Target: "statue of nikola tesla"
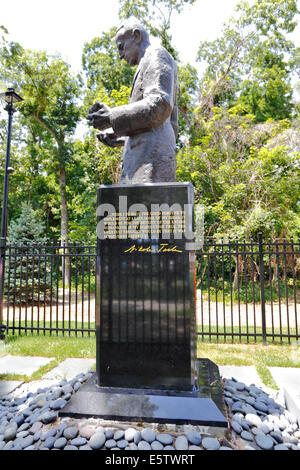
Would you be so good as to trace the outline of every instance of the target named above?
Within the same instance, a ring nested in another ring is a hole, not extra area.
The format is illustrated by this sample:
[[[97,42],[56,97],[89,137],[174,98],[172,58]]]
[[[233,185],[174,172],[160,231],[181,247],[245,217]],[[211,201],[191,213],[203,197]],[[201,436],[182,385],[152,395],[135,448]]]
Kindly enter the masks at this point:
[[[90,109],[87,117],[91,126],[102,131],[97,137],[104,144],[112,147],[124,145],[122,174],[119,183],[126,184],[160,182],[170,182],[175,181],[175,146],[178,126],[177,103],[177,96],[178,82],[176,65],[172,57],[164,47],[151,45],[147,31],[136,19],[126,20],[118,30],[115,38],[120,58],[125,60],[132,66],[138,65],[133,81],[129,104],[111,108],[104,103],[96,102]]]

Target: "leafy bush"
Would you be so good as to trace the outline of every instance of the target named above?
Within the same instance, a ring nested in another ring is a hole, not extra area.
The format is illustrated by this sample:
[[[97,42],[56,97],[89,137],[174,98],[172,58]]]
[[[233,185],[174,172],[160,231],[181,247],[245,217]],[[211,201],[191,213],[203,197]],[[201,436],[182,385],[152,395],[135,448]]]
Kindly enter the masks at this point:
[[[24,203],[21,208],[21,213],[18,219],[11,222],[8,231],[6,266],[5,279],[6,299],[14,299],[14,303],[25,303],[37,301],[41,295],[41,291],[45,295],[49,292],[50,284],[50,257],[46,257],[46,239],[43,235],[45,229],[44,225],[39,219],[38,213],[33,210],[30,204]]]

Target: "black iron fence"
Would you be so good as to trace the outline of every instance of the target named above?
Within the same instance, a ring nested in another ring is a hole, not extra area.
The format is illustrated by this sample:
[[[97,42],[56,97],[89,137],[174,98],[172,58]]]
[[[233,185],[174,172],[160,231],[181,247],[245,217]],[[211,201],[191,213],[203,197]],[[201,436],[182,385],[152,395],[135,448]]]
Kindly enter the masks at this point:
[[[299,339],[300,291],[300,247],[299,240],[288,239],[264,240],[260,233],[257,241],[219,240],[221,241],[209,240],[205,242],[202,250],[198,252],[197,279],[198,290],[197,295],[198,333],[203,340],[219,339],[233,342],[237,341],[290,342]]]
[[[197,318],[199,339],[203,341],[256,342],[292,342],[299,338],[300,320],[299,316],[300,296],[300,242],[292,239],[263,240],[261,233],[257,241],[219,240],[206,240],[202,249],[197,252]],[[9,334],[80,335],[95,335],[95,273],[96,247],[91,245],[77,244],[68,245],[51,243],[47,245],[17,245],[7,246],[5,252],[4,310],[2,316],[2,324],[6,324]]]
[[[82,335],[95,333],[95,246],[80,244],[68,244],[68,247],[64,242],[57,244],[52,243],[45,245],[15,245],[7,246],[5,254],[4,307],[2,322],[12,334],[21,333],[30,334],[34,332],[53,335],[66,334]]]

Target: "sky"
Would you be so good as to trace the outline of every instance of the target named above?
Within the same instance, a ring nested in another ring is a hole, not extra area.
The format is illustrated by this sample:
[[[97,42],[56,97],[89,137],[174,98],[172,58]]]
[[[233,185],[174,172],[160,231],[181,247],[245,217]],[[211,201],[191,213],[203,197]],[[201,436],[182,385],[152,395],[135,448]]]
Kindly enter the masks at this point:
[[[102,33],[119,24],[118,12],[119,0],[53,0],[49,1],[41,0],[1,0],[0,17],[0,25],[4,25],[9,31],[9,39],[18,42],[25,48],[38,49],[43,49],[51,53],[60,53],[63,59],[70,64],[74,72],[78,72],[81,67],[81,56],[84,44]],[[187,5],[180,15],[176,14],[172,17],[171,32],[175,46],[178,50],[180,59],[184,63],[189,62],[200,67],[195,61],[200,41],[215,39],[221,31],[223,24],[233,15],[235,7],[240,0],[197,0],[194,6]],[[300,47],[300,25],[293,35],[293,40],[297,39]]]
[[[25,48],[44,50],[51,54],[59,53],[66,62],[70,64],[74,73],[81,71],[81,59],[83,48],[85,43],[107,31],[112,27],[121,24],[118,16],[119,0],[53,0],[49,1],[41,0],[0,0],[0,25],[5,26],[9,33],[8,39],[19,43]],[[179,15],[174,13],[172,17],[171,28],[172,41],[179,53],[179,58],[182,63],[191,63],[201,73],[206,65],[195,61],[200,41],[216,39],[220,35],[223,26],[234,13],[234,9],[240,0],[197,0],[193,6],[187,5]],[[300,48],[300,23],[290,37]],[[5,84],[0,83],[0,89],[5,88]],[[247,0],[251,3],[255,0]]]

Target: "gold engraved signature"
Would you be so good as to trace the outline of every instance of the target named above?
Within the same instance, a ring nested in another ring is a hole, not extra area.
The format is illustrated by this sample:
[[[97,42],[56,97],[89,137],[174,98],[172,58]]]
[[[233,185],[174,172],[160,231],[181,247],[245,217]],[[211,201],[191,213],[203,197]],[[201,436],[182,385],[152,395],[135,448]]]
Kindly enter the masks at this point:
[[[182,253],[183,251],[179,249],[178,249],[177,245],[170,246],[168,243],[161,243],[157,252],[160,253]],[[150,246],[144,247],[146,246],[142,246],[138,247],[134,244],[129,248],[125,250],[124,249],[124,253],[131,253],[135,252],[148,253],[154,253],[157,251],[152,250]]]

